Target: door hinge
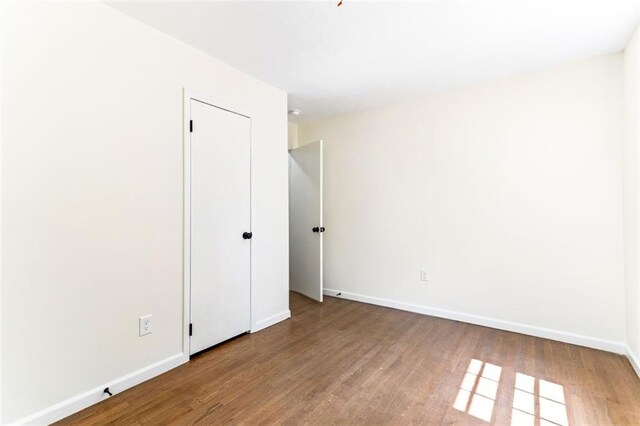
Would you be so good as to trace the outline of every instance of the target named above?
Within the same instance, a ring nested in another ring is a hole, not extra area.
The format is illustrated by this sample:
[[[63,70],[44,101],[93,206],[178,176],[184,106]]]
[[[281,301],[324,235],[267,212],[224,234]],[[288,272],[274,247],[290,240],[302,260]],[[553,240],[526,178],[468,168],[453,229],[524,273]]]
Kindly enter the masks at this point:
[[[191,322],[189,325],[189,336],[192,336],[193,332],[193,325]]]
[[[193,120],[190,120],[190,126],[189,124],[190,128],[190,132],[193,132]]]

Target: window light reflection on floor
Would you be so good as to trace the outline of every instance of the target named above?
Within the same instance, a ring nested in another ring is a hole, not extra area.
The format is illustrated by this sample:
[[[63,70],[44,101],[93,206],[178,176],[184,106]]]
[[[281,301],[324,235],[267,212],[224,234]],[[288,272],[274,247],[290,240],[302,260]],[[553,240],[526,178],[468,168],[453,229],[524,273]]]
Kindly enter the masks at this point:
[[[569,426],[563,386],[558,384],[521,373],[516,373],[512,407],[511,426],[518,426],[538,425],[542,426]],[[487,422],[491,422],[493,414],[502,371],[502,367],[475,359],[471,359],[453,404],[453,408]]]
[[[538,415],[541,426],[545,425],[568,426],[568,420],[564,395],[564,390],[562,386],[539,378],[538,383],[538,397],[539,413]],[[520,373],[516,373],[515,387],[512,408],[512,426],[524,426],[536,424],[536,409],[535,405],[536,399],[536,380],[534,377]]]
[[[492,417],[496,397],[502,368],[492,364],[472,359],[465,374],[453,406],[457,410],[465,412],[484,421],[490,422]]]

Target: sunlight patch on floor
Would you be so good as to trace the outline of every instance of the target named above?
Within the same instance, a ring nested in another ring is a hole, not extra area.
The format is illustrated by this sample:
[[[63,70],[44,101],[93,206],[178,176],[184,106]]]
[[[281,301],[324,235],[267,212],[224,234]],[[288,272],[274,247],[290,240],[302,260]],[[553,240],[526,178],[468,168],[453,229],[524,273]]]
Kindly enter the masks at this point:
[[[546,380],[540,379],[518,372],[515,379],[511,412],[511,426],[543,425],[554,426],[569,426],[563,386]],[[494,412],[503,367],[475,359],[471,359],[463,378],[453,404],[453,408],[487,422],[491,422]]]
[[[568,426],[568,421],[563,386],[541,379],[537,380],[538,384],[537,393],[538,411],[536,414],[536,378],[522,373],[516,373],[515,387],[512,407],[512,426],[522,426],[535,425],[538,418],[540,425],[551,425]]]
[[[453,405],[455,409],[465,412],[484,421],[490,422],[492,417],[502,368],[492,364],[472,359],[464,376],[457,395]]]

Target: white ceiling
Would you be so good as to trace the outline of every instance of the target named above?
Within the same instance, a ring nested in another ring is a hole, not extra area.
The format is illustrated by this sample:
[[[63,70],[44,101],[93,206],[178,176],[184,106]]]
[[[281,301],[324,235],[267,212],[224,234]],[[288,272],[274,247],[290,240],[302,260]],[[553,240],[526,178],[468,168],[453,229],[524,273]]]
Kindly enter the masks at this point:
[[[310,2],[128,1],[108,2],[111,6],[289,93],[289,107],[303,110],[298,122],[418,96],[461,85],[483,81],[596,55],[619,51],[623,49],[640,17],[640,0],[437,0],[417,2],[372,2],[345,0],[340,8],[335,0]]]

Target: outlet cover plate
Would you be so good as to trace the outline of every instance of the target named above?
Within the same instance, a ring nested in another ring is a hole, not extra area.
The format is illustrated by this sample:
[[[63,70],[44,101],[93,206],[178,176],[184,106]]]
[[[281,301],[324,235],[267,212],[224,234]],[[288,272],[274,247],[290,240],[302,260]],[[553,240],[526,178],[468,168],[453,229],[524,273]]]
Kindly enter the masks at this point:
[[[149,334],[151,334],[153,330],[152,325],[152,316],[153,315],[150,314],[139,317],[139,335],[142,336]]]

